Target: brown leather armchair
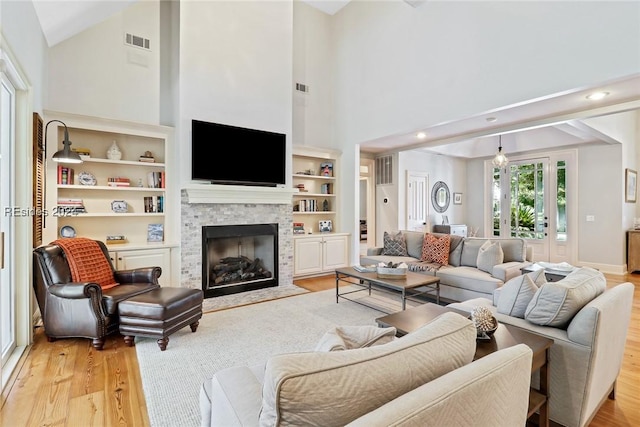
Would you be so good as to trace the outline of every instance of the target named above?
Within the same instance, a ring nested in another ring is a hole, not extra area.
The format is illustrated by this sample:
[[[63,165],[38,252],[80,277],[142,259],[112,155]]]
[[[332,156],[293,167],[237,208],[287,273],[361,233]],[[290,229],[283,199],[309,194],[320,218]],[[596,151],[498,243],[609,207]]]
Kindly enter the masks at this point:
[[[120,285],[104,290],[97,283],[72,283],[72,275],[64,252],[60,246],[53,244],[41,246],[33,250],[33,285],[40,310],[47,339],[53,341],[58,338],[81,337],[91,338],[93,347],[101,351],[104,344],[104,337],[118,330],[118,317],[117,306],[120,301],[159,288],[158,280],[162,271],[160,267],[149,267],[130,270],[115,271],[108,255],[108,251],[103,242],[98,241],[104,255],[108,259],[116,281]]]

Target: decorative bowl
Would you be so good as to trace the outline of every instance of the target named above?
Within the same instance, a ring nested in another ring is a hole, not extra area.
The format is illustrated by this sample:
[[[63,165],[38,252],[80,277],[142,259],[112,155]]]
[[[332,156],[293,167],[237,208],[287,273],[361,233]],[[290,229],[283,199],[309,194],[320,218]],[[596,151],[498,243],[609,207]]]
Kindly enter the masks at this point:
[[[399,268],[381,267],[377,267],[377,278],[396,279],[402,279],[406,278],[408,268]]]

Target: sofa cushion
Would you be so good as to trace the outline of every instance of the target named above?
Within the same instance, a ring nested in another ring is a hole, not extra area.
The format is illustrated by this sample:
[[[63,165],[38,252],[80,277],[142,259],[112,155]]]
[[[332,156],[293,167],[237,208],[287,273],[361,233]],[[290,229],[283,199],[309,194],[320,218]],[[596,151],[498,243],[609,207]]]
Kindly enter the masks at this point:
[[[548,282],[540,287],[527,307],[525,314],[525,319],[532,323],[545,326],[566,327],[577,312],[584,306],[606,290],[606,280],[601,272],[584,266],[575,270],[558,282]]]
[[[444,265],[448,264],[450,241],[449,235],[444,235],[437,237],[430,233],[426,233],[425,232],[421,257],[421,261],[426,262],[435,262]]]
[[[503,262],[522,262],[526,261],[526,242],[524,239],[516,238],[505,238],[503,239],[494,240],[499,242],[503,251],[504,257]]]
[[[267,363],[263,391],[263,402],[259,420],[261,426],[288,425],[302,425],[333,426],[344,425],[394,399],[436,378],[471,362],[474,355],[476,343],[476,331],[471,321],[456,313],[445,313],[419,329],[387,344],[366,348],[324,353],[310,352],[285,354],[272,357]]]
[[[462,251],[461,255],[460,264],[462,266],[477,267],[477,260],[478,254],[480,247],[489,239],[470,238],[466,238],[462,244]]]
[[[407,248],[407,252],[408,256],[415,258],[419,260],[421,258],[424,235],[424,232],[412,231],[402,231],[405,238]]]
[[[407,251],[405,238],[401,231],[396,232],[398,233],[391,234],[385,231],[383,239],[384,246],[383,250],[382,255],[397,256],[407,256]]]
[[[479,249],[476,264],[477,264],[477,268],[481,270],[491,274],[494,266],[503,263],[504,255],[501,247],[498,242],[492,242],[488,239]]]
[[[521,318],[524,318],[527,307],[529,303],[540,286],[547,282],[544,275],[544,270],[541,269],[530,273],[513,278],[506,283],[501,289],[499,298],[497,302],[497,311],[500,313]]]
[[[441,285],[446,284],[458,288],[465,289],[484,294],[491,295],[495,289],[503,285],[504,282],[474,267],[462,266],[460,267],[448,267],[439,269],[435,275],[441,279]],[[441,293],[442,296],[442,288]]]

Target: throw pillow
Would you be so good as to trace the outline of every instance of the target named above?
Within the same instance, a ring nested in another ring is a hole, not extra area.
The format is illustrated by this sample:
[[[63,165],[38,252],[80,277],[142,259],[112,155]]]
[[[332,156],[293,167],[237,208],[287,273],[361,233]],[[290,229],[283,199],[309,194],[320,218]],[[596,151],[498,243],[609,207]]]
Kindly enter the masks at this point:
[[[439,237],[429,233],[425,233],[423,244],[421,260],[425,262],[432,262],[444,265],[448,264],[450,244],[450,235],[443,235]]]
[[[504,255],[501,247],[499,242],[492,242],[488,239],[480,248],[478,253],[477,260],[477,268],[481,270],[491,274],[494,266],[503,263]]]
[[[606,287],[606,280],[601,272],[585,267],[574,270],[559,282],[549,282],[541,286],[537,291],[527,307],[524,318],[532,323],[544,326],[550,326],[563,328],[567,326],[573,317],[590,301],[605,291]]]
[[[538,289],[541,286],[546,282],[543,269],[541,269],[530,273],[512,278],[502,286],[497,305],[497,312],[511,316],[520,318],[524,318],[527,307]]]
[[[403,234],[399,231],[393,235],[390,234],[385,231],[383,240],[384,246],[382,255],[395,256],[407,256],[406,242]]]

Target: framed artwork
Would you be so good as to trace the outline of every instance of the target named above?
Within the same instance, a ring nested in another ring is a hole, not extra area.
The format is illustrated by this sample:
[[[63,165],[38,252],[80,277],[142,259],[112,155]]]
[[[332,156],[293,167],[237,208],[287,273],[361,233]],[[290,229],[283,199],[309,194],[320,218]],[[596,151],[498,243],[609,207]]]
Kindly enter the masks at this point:
[[[630,203],[635,203],[637,195],[637,171],[631,169],[625,168],[625,202]]]
[[[333,176],[333,163],[331,162],[324,162],[320,164],[320,176],[334,177]]]
[[[456,205],[461,205],[462,203],[462,193],[453,193],[453,204]]]
[[[164,240],[163,229],[163,224],[148,224],[147,242],[161,242]]]

